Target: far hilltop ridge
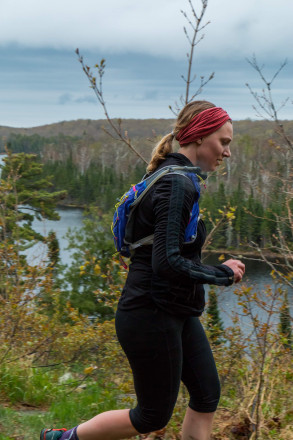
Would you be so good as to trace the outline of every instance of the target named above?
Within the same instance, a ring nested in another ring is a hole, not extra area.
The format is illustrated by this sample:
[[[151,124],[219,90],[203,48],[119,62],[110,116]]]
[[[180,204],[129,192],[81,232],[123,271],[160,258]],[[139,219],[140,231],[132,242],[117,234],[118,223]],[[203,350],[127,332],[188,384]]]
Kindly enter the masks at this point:
[[[100,119],[96,120],[86,119],[79,119],[77,120],[65,121],[28,128],[9,127],[0,125],[0,138],[7,137],[11,134],[20,134],[29,136],[37,134],[43,137],[47,137],[56,136],[60,134],[67,136],[78,137],[87,136],[95,140],[99,140],[107,136],[101,127],[109,129],[107,120]],[[122,124],[123,130],[127,130],[130,138],[148,138],[161,135],[171,131],[174,118],[168,119],[123,119]],[[274,133],[274,122],[263,120],[256,120],[244,119],[246,120],[233,121],[234,131],[234,135],[241,135],[248,134],[251,136],[261,136],[272,137]],[[283,123],[287,133],[293,135],[293,121],[284,120]]]

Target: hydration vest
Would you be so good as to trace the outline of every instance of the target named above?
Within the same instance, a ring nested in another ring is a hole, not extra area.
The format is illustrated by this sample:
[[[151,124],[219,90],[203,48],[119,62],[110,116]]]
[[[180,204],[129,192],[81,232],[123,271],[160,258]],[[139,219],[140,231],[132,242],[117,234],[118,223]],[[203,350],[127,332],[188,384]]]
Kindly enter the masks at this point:
[[[199,215],[199,207],[198,202],[200,195],[200,182],[203,181],[200,168],[184,166],[171,165],[159,169],[150,175],[145,177],[138,183],[134,185],[124,194],[116,205],[111,228],[114,240],[115,247],[120,256],[130,257],[132,251],[143,245],[148,245],[153,243],[154,233],[135,242],[133,240],[133,233],[135,218],[134,214],[137,207],[142,199],[150,189],[159,179],[167,174],[180,174],[192,181],[196,190],[197,198],[190,213],[190,219],[185,231],[184,244],[192,242],[195,240],[197,232],[197,226]]]

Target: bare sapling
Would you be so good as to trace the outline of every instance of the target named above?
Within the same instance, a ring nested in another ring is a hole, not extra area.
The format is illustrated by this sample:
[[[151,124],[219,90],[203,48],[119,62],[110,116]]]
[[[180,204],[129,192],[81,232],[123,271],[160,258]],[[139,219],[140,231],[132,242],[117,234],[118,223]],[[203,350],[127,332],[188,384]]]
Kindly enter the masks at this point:
[[[205,35],[202,32],[204,28],[210,24],[210,22],[202,23],[208,4],[208,0],[201,0],[202,6],[198,14],[195,9],[191,0],[188,0],[191,11],[191,19],[185,11],[181,10],[181,12],[186,19],[191,29],[191,34],[184,25],[183,30],[189,44],[189,50],[186,54],[188,63],[187,64],[187,76],[181,75],[181,77],[185,83],[185,94],[180,95],[180,104],[176,102],[174,110],[171,105],[169,107],[173,114],[177,115],[182,107],[195,99],[202,91],[205,85],[214,78],[215,73],[213,71],[207,79],[203,76],[200,76],[200,83],[195,92],[191,93],[191,86],[197,77],[197,75],[193,74],[194,52],[196,47],[203,39]]]

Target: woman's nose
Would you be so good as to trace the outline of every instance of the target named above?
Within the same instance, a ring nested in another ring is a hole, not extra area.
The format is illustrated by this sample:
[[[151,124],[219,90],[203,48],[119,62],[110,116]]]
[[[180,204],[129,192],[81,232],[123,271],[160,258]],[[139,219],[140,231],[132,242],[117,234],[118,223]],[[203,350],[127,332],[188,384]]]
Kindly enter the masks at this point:
[[[232,156],[231,155],[230,147],[228,146],[226,147],[225,147],[223,152],[223,156],[228,157]]]

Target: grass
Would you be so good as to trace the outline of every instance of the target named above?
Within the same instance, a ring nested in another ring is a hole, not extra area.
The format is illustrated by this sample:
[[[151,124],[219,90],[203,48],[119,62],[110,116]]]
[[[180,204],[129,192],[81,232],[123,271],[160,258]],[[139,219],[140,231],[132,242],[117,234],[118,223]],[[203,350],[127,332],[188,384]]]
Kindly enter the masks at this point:
[[[17,365],[2,366],[0,369],[0,391],[2,398],[13,404],[19,402],[26,403],[32,406],[48,405],[52,398],[59,392],[60,388],[58,384],[58,378],[61,372],[55,371],[50,371],[39,368],[28,368],[24,365]]]
[[[110,384],[107,384],[105,389],[102,384],[94,384],[79,393],[73,393],[68,396],[63,396],[57,401],[52,404],[50,408],[50,413],[52,417],[59,425],[72,427],[91,418],[97,414],[112,409],[117,409],[119,400],[118,391]],[[122,406],[119,402],[119,408]]]
[[[77,386],[85,375],[80,366],[73,368],[70,375],[65,380],[65,369],[53,370],[35,369],[10,365],[10,367],[0,369],[0,440],[38,440],[41,429],[45,427],[64,427],[68,429],[81,423],[104,411],[125,407],[126,403],[125,394],[114,385],[101,377],[96,379],[90,375],[83,383],[83,387]],[[226,432],[243,428],[243,417],[236,411],[230,409],[236,406],[234,393],[228,393],[222,396],[220,408],[216,415],[214,430],[214,439],[227,438]],[[282,412],[276,411],[277,418],[268,415],[266,425],[270,432],[269,437],[260,437],[281,440],[291,440],[293,436],[292,426],[293,412],[284,406]],[[180,395],[171,420],[164,435],[159,438],[172,439],[178,439],[184,414],[188,401],[188,397],[183,389]],[[287,394],[284,399],[288,399]],[[231,439],[236,437],[230,436]]]
[[[10,439],[17,440],[29,440],[38,439],[40,431],[44,425],[42,423],[51,423],[50,418],[50,414],[41,412],[36,410],[33,415],[32,412],[20,411],[15,409],[7,408],[0,407],[0,417],[1,429],[0,440],[6,440]]]
[[[38,439],[40,430],[45,427],[63,427],[70,428],[92,417],[98,413],[104,411],[117,408],[117,402],[118,398],[116,390],[112,390],[108,388],[104,391],[101,387],[93,385],[79,393],[73,393],[68,396],[63,396],[55,402],[46,410],[35,409],[33,410],[23,410],[12,408],[0,407],[0,423],[1,429],[0,440],[9,440],[13,438],[15,440],[29,440]]]
[[[51,372],[43,370],[11,368],[10,370],[0,370],[0,393],[3,404],[0,403],[0,440],[37,440],[41,429],[45,427],[64,427],[68,429],[92,417],[101,412],[122,407],[119,396],[119,390],[112,384],[100,382],[95,382],[91,379],[84,383],[86,388],[73,388],[74,380],[61,385],[58,381],[60,371]]]

